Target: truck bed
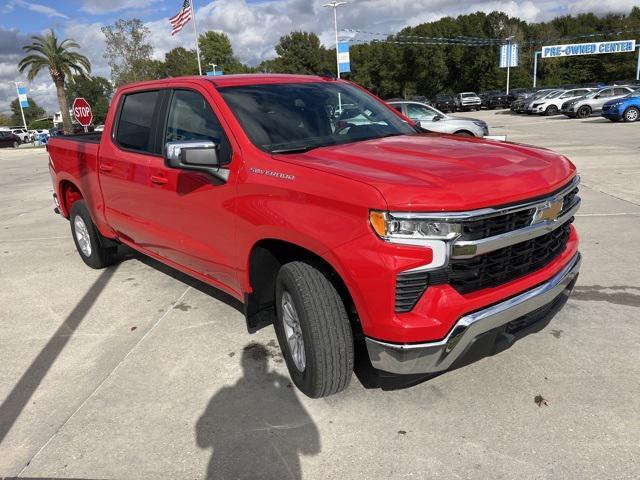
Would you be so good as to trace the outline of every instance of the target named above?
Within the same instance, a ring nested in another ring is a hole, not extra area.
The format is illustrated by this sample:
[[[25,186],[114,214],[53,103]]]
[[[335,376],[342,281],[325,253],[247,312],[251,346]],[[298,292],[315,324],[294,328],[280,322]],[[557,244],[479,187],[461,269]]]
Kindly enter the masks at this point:
[[[90,132],[88,133],[83,133],[71,135],[64,135],[52,137],[52,138],[72,141],[86,143],[100,143],[101,136],[102,132]]]

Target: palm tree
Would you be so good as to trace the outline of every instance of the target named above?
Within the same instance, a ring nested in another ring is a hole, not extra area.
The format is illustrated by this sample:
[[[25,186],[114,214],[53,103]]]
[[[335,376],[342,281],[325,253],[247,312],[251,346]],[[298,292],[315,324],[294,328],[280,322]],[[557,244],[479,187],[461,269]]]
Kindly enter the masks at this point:
[[[52,29],[50,32],[42,36],[32,36],[33,43],[22,47],[29,54],[20,61],[18,68],[21,73],[29,68],[27,78],[32,81],[42,69],[47,68],[56,87],[58,100],[61,111],[65,133],[72,133],[72,124],[64,86],[66,77],[70,77],[74,74],[82,76],[88,75],[92,69],[88,58],[81,54],[70,50],[80,48],[80,45],[73,40],[67,39],[60,42]]]

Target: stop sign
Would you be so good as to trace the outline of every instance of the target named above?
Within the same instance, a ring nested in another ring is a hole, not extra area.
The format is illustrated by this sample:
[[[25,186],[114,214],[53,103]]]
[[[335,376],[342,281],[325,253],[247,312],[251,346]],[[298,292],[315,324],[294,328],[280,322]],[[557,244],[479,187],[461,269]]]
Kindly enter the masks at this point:
[[[74,99],[73,106],[73,113],[78,123],[84,127],[86,127],[90,125],[93,119],[91,108],[88,102],[84,98],[80,97]]]

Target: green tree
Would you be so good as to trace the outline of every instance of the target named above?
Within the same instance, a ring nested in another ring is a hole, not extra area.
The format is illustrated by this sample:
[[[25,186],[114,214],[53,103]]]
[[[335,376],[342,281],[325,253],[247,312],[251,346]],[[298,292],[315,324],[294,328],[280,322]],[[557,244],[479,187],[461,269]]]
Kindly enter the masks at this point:
[[[328,68],[327,61],[328,58],[327,51],[320,43],[318,36],[314,33],[296,31],[280,38],[279,43],[274,47],[278,56],[270,62],[265,65],[273,71],[280,73],[317,74],[321,73]]]
[[[12,124],[11,118],[9,115],[1,114],[0,112],[0,126],[11,126]]]
[[[192,75],[198,75],[198,64],[195,50],[188,50],[182,47],[178,47],[173,49],[165,54],[164,69],[167,76],[174,77]]]
[[[72,99],[82,97],[86,99],[91,106],[93,115],[93,124],[103,123],[106,117],[110,99],[113,94],[113,87],[109,80],[103,77],[95,76],[90,78],[78,76],[74,76],[69,79],[65,87],[67,98]]]
[[[46,111],[31,98],[29,98],[29,107],[23,107],[25,119],[28,125],[34,121],[42,118],[46,116]],[[10,106],[12,113],[10,120],[12,125],[21,125],[23,124],[20,106],[18,98],[16,98],[11,102]]]
[[[107,61],[111,69],[111,76],[116,87],[129,83],[155,78],[159,76],[158,65],[151,58],[154,49],[148,42],[149,30],[140,19],[134,18],[129,20],[118,19],[113,25],[102,27],[102,31],[105,36],[105,48],[104,57]]]
[[[72,134],[72,128],[67,99],[64,87],[65,79],[74,74],[82,76],[90,74],[91,66],[89,60],[83,55],[72,50],[80,48],[79,44],[69,38],[59,42],[53,30],[43,36],[32,36],[32,43],[22,48],[29,54],[18,63],[19,72],[23,72],[28,69],[27,79],[32,80],[43,70],[47,68],[56,88],[59,106],[62,114],[64,131]]]
[[[225,33],[213,31],[207,31],[200,35],[198,39],[201,57],[203,71],[209,69],[211,63],[216,64],[216,69],[224,71],[225,74],[243,73],[247,73],[252,70],[240,62],[234,54],[232,46],[229,38]]]

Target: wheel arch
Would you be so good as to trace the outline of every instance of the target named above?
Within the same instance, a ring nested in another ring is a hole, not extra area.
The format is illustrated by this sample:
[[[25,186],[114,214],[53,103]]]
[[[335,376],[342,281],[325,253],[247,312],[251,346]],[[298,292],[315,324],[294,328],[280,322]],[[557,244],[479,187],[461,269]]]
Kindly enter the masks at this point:
[[[71,181],[67,179],[62,179],[59,183],[58,189],[59,199],[62,214],[68,219],[73,203],[84,198],[83,194],[77,186]]]
[[[318,253],[296,244],[284,240],[273,238],[267,238],[257,241],[252,247],[248,257],[246,270],[250,289],[244,296],[244,308],[248,331],[252,333],[273,323],[275,316],[275,281],[281,266],[292,261],[303,261],[312,265],[323,273],[333,285],[343,301],[353,329],[358,330],[359,326],[355,304],[347,286],[339,272],[328,260]]]

